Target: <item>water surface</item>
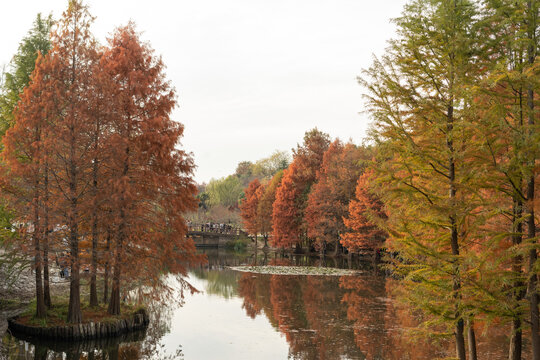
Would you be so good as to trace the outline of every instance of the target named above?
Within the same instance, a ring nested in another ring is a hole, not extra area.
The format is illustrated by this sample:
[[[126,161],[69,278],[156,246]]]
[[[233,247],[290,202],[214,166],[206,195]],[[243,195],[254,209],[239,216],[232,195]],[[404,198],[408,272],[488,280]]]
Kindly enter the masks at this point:
[[[357,359],[382,360],[431,359],[454,355],[452,343],[431,344],[426,341],[411,342],[409,330],[415,327],[417,320],[409,310],[396,306],[391,297],[391,290],[395,283],[358,262],[350,263],[345,259],[324,259],[302,256],[285,258],[275,254],[237,254],[219,250],[206,250],[209,261],[207,265],[192,269],[188,281],[201,291],[193,294],[185,293],[182,307],[180,293],[176,291],[153,309],[151,323],[146,332],[131,334],[120,338],[78,343],[53,343],[5,334],[0,345],[0,359],[182,359],[190,360],[223,359]],[[347,268],[367,268],[363,274],[352,276],[295,276],[243,273],[231,270],[226,267],[249,264],[329,266]],[[479,353],[491,360],[506,359],[506,336],[493,332],[479,338]],[[170,278],[172,285],[177,280]]]

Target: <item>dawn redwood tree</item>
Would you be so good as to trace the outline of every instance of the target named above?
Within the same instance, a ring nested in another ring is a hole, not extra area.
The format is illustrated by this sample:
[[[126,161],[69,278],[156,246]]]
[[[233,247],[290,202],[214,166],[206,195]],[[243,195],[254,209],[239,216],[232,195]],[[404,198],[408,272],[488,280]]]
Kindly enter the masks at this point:
[[[194,165],[190,156],[177,148],[184,126],[171,120],[170,113],[176,104],[174,91],[165,79],[163,63],[148,45],[140,41],[132,23],[115,31],[104,54],[103,69],[115,83],[111,94],[112,132],[106,145],[113,149],[110,164],[111,173],[109,182],[111,215],[113,222],[113,236],[111,240],[114,246],[112,290],[108,310],[110,314],[120,314],[120,283],[122,274],[144,276],[148,282],[157,282],[164,267],[172,273],[187,274],[187,266],[200,260],[191,239],[186,239],[187,227],[182,213],[198,208],[195,196],[197,189],[191,177]]]
[[[95,41],[89,30],[93,18],[81,1],[72,0],[63,15],[52,38],[52,48],[47,57],[44,82],[45,92],[42,96],[47,115],[49,132],[43,144],[47,151],[51,193],[56,194],[51,202],[51,210],[55,215],[58,222],[66,225],[66,235],[69,245],[71,270],[70,285],[70,293],[67,322],[79,324],[82,320],[80,302],[80,252],[81,224],[88,210],[88,190],[91,180],[89,176],[92,161],[91,152],[92,139],[89,135],[93,124],[90,120],[92,112],[89,93],[94,76],[93,70],[98,58]]]
[[[293,150],[293,163],[285,170],[282,181],[276,192],[276,199],[273,205],[273,234],[272,241],[275,246],[286,247],[296,246],[298,252],[301,248],[302,241],[307,240],[308,250],[309,252],[311,245],[307,236],[307,224],[305,220],[305,209],[307,205],[307,198],[313,184],[316,180],[317,171],[321,166],[324,152],[328,149],[330,142],[329,135],[315,128],[305,133],[303,143]]]
[[[0,94],[0,136],[3,136],[9,127],[13,126],[15,119],[15,109],[22,95],[24,89],[29,85],[38,55],[41,53],[44,57],[50,49],[50,35],[51,27],[53,23],[52,16],[44,17],[38,14],[31,29],[21,42],[17,52],[10,62],[9,71],[5,73]],[[46,198],[43,202],[44,210],[44,218],[42,242],[41,246],[43,253],[43,289],[45,305],[50,308],[51,302],[49,284],[49,269],[48,262],[49,236],[47,222],[48,212],[46,208],[48,201]],[[44,197],[46,197],[48,192],[45,179],[44,179],[43,184]],[[46,172],[46,164],[44,164],[45,170]]]
[[[298,164],[294,161],[284,172],[279,186],[276,191],[275,200],[273,203],[272,218],[273,229],[271,242],[273,246],[284,248],[288,248],[294,245],[300,246],[302,233],[301,228],[302,221],[301,214],[296,204],[296,199],[301,198],[302,192],[298,184]]]
[[[338,139],[333,142],[324,154],[322,163],[317,175],[317,179],[310,192],[305,214],[307,225],[307,235],[315,240],[315,246],[321,253],[325,253],[327,245],[333,245],[335,255],[341,253],[340,235],[346,230],[342,219],[348,213],[348,204],[354,193],[355,184],[363,168],[362,159],[362,150],[351,143],[344,144]]]
[[[456,343],[457,357],[461,360],[466,358],[464,331],[468,312],[464,295],[464,277],[468,274],[464,260],[471,240],[468,228],[474,193],[468,191],[468,181],[474,177],[474,168],[466,166],[464,159],[468,156],[470,136],[467,132],[469,123],[468,111],[471,103],[471,85],[478,74],[474,54],[476,2],[464,0],[440,1],[416,0],[406,5],[401,17],[396,19],[398,38],[390,42],[386,55],[374,63],[361,82],[368,90],[368,108],[374,119],[373,138],[380,148],[385,159],[377,169],[382,199],[386,206],[394,211],[389,215],[393,250],[400,252],[404,262],[396,262],[396,271],[402,271],[410,294],[409,300],[434,318],[452,328]]]
[[[259,231],[258,222],[257,224],[258,215],[257,211],[260,198],[262,194],[261,189],[264,189],[264,187],[257,178],[250,182],[248,186],[244,191],[245,197],[242,201],[240,205],[241,216],[243,220],[247,232],[255,236],[255,245],[257,248],[257,235]]]
[[[374,178],[374,173],[370,170],[366,170],[359,178],[357,182],[355,194],[349,204],[348,215],[342,219],[348,231],[341,234],[341,242],[350,252],[367,251],[371,251],[375,253],[382,248],[385,239],[388,234],[375,223],[386,219],[383,203],[370,190],[370,183]]]
[[[109,226],[106,220],[109,209],[107,205],[108,195],[106,184],[110,176],[110,172],[107,166],[110,162],[112,148],[106,144],[112,130],[111,122],[113,117],[108,97],[113,91],[114,83],[105,70],[105,60],[101,52],[99,61],[95,63],[93,70],[94,76],[89,93],[89,100],[92,111],[89,118],[93,125],[89,128],[89,136],[92,142],[90,150],[91,158],[90,210],[91,218],[86,220],[91,245],[90,258],[90,292],[89,305],[96,308],[99,304],[97,290],[97,271],[99,263],[98,259],[100,240],[109,235]],[[99,258],[106,268],[105,272],[108,277],[108,266],[109,248],[105,248]],[[102,244],[101,248],[110,247],[109,239],[107,244]],[[107,282],[104,287],[105,297],[108,289]]]
[[[267,247],[268,237],[272,232],[273,227],[272,218],[273,204],[276,197],[276,193],[277,189],[281,182],[283,176],[284,170],[279,170],[272,178],[268,184],[264,187],[264,191],[260,197],[258,204],[257,211],[257,225],[260,233],[262,234],[265,244],[264,246]]]
[[[42,318],[46,317],[42,277],[42,225],[41,220],[43,213],[41,205],[43,165],[43,136],[46,125],[42,103],[43,96],[46,89],[41,81],[45,75],[41,70],[41,65],[44,61],[42,57],[38,57],[37,61],[38,65],[33,75],[33,80],[23,93],[15,114],[16,124],[9,129],[3,139],[4,144],[3,159],[7,167],[2,173],[2,181],[5,194],[10,194],[11,206],[15,211],[15,220],[25,225],[22,230],[23,234],[31,234],[34,261],[36,296],[36,318]]]
[[[536,110],[538,86],[538,61],[536,57],[538,42],[538,3],[534,1],[495,1],[485,0],[481,19],[483,40],[481,51],[485,74],[475,97],[476,122],[474,128],[476,149],[475,166],[483,166],[483,174],[476,187],[485,192],[486,206],[492,213],[488,220],[487,235],[498,246],[489,260],[498,271],[494,276],[499,280],[492,285],[501,298],[497,303],[496,312],[511,320],[509,360],[518,360],[522,358],[522,336],[525,325],[530,324],[531,328],[533,359],[540,359],[540,343],[538,328],[537,272],[532,270],[535,266],[537,249],[535,231],[535,178],[537,174],[536,160],[539,150],[538,114]],[[525,320],[528,309],[530,320]]]

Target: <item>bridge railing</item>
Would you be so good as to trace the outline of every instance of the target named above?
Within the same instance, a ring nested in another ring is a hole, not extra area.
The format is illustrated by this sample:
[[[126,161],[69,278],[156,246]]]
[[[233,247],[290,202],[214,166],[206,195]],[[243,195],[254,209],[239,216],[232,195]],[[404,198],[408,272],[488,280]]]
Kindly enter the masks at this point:
[[[197,224],[193,223],[188,223],[188,231],[191,232],[215,233],[218,234],[239,235],[246,234],[241,228],[233,226],[228,224],[210,223]]]

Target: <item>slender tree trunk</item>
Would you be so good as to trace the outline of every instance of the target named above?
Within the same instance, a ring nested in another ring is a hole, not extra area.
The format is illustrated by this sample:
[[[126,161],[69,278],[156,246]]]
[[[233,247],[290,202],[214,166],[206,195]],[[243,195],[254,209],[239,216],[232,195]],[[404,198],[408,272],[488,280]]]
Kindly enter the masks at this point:
[[[41,249],[40,238],[41,234],[40,225],[40,181],[39,183],[40,175],[40,170],[39,163],[36,163],[37,168],[34,173],[34,196],[32,205],[33,207],[33,231],[34,261],[36,296],[36,318],[44,318],[46,315],[46,308],[44,298],[42,279],[42,266]],[[38,144],[38,153],[39,151],[39,145],[41,141],[41,130],[37,129],[35,137],[35,143]]]
[[[538,278],[535,268],[537,260],[537,250],[533,247],[529,253],[529,277],[528,288],[530,307],[531,337],[533,360],[540,360],[540,324],[538,304],[539,303],[537,286]],[[527,226],[528,230],[527,235],[528,240],[536,245],[536,233],[534,208],[535,186],[535,175],[536,151],[533,150],[532,154],[529,160],[529,168],[531,173],[528,179],[527,190]],[[535,0],[527,0],[527,6],[528,20],[527,18],[529,44],[528,49],[528,61],[531,66],[535,63],[536,53],[536,38],[538,7]],[[528,136],[529,140],[533,139],[535,135],[535,120],[534,97],[533,84],[528,84],[527,99],[528,97]]]
[[[93,197],[92,222],[92,241],[91,264],[90,294],[89,305],[92,307],[96,307],[99,305],[97,291],[97,258],[98,236],[98,222],[97,195],[98,191],[97,187],[98,183],[98,160],[96,156],[93,160],[93,176],[92,193]],[[94,150],[97,155],[97,145],[97,134],[94,144]]]
[[[111,296],[108,309],[108,313],[112,315],[120,315],[120,287],[121,263],[123,252],[123,245],[126,238],[127,223],[127,219],[125,211],[125,195],[123,192],[120,199],[120,221],[118,231],[116,251],[113,275],[113,280]],[[123,167],[122,177],[127,177],[129,170],[129,162],[130,150],[129,146],[126,146],[125,152],[124,169]]]
[[[108,313],[112,315],[120,315],[120,287],[121,265],[122,239],[118,238],[117,243],[113,273],[112,288],[111,295],[108,308]]]
[[[78,225],[75,220],[76,216],[75,214],[70,214],[70,262],[71,266],[70,277],[70,294],[68,310],[68,316],[67,323],[80,323],[82,320],[82,316],[80,304],[80,272],[78,240]],[[71,207],[73,212],[73,207],[76,207],[76,200],[75,205]]]
[[[70,159],[69,174],[69,194],[70,198],[69,221],[70,257],[71,270],[70,283],[70,295],[68,309],[68,323],[80,323],[82,320],[82,316],[80,304],[80,273],[78,233],[78,216],[77,171],[75,161],[75,154],[76,144],[73,123],[71,127]]]
[[[519,311],[519,302],[524,298],[524,285],[521,280],[523,259],[521,255],[517,255],[512,260],[512,270],[516,279],[513,285],[514,291],[513,295],[515,304],[513,309],[516,313],[515,317],[512,319],[510,343],[509,350],[509,360],[521,360],[522,356],[522,318],[523,314]],[[519,194],[515,195],[513,210],[513,231],[512,242],[513,246],[519,246],[522,241],[523,224],[522,223],[523,203]],[[523,184],[520,179],[517,184]]]
[[[473,321],[469,320],[467,325],[468,329],[468,346],[469,360],[477,360],[476,338],[475,336],[474,325]]]
[[[103,303],[107,303],[108,299],[109,283],[110,261],[109,262],[110,252],[111,233],[109,229],[107,232],[106,247],[106,251],[104,270],[104,278],[103,280],[104,284],[103,299]]]
[[[49,236],[50,232],[49,217],[49,196],[48,183],[49,179],[48,170],[48,164],[46,161],[45,165],[44,172],[44,228],[43,235],[44,233],[43,242],[43,263],[44,293],[44,302],[47,308],[51,308],[52,304],[50,293],[49,268]]]
[[[52,304],[50,293],[50,281],[49,277],[48,246],[49,248],[48,239],[48,235],[45,235],[43,242],[43,272],[44,294],[44,302],[47,308],[51,308]],[[47,230],[45,230],[45,234],[47,234]]]
[[[46,315],[46,307],[44,301],[43,287],[42,280],[42,273],[41,271],[42,265],[40,243],[39,217],[38,196],[37,189],[36,192],[34,202],[34,227],[33,232],[34,254],[35,286],[36,284],[36,318],[44,318]],[[38,182],[36,179],[36,190],[37,188]]]
[[[466,360],[466,355],[464,335],[464,323],[462,315],[459,309],[459,304],[461,301],[461,296],[460,292],[461,288],[459,258],[459,242],[456,216],[453,209],[449,218],[451,231],[451,244],[452,254],[455,258],[453,267],[454,271],[453,278],[453,287],[455,303],[455,312],[456,324],[455,329],[456,347],[457,355],[460,360]],[[453,101],[451,100],[447,110],[447,145],[450,155],[448,160],[449,168],[448,176],[449,182],[449,198],[452,209],[455,204],[457,191],[455,183],[455,164],[453,142],[452,138],[453,126]]]

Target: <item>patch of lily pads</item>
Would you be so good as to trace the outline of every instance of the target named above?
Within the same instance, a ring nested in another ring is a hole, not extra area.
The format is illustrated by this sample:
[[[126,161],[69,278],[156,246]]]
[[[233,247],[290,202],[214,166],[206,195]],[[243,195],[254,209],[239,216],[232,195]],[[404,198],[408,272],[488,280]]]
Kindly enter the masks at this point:
[[[348,276],[357,275],[361,273],[360,271],[356,270],[343,269],[324,267],[289,266],[274,266],[269,265],[265,266],[239,266],[229,267],[233,270],[244,272],[263,274],[280,275],[305,275],[328,276]]]

